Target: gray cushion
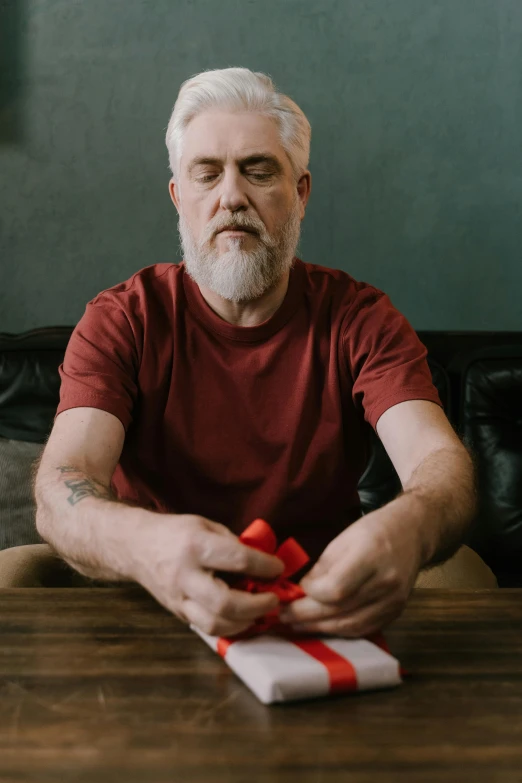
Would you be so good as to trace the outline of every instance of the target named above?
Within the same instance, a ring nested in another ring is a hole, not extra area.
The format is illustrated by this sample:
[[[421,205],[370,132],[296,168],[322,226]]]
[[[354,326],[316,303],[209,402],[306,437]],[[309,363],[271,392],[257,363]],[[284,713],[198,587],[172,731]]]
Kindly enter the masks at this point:
[[[36,530],[35,523],[35,505],[32,493],[32,469],[35,462],[39,457],[43,449],[43,445],[36,443],[0,438],[0,550],[15,546],[38,543],[42,541]]]

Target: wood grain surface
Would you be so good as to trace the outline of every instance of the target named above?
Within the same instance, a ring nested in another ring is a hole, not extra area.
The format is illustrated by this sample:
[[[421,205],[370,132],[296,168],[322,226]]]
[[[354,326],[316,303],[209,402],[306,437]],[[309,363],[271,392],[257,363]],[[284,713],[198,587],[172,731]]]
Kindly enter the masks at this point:
[[[416,591],[401,619],[386,633],[391,648],[411,675],[399,689],[267,707],[260,704],[211,649],[139,589],[0,590],[0,779],[2,783],[108,782],[193,783],[353,783],[409,782],[508,783],[522,780],[522,590],[455,592],[432,590]]]

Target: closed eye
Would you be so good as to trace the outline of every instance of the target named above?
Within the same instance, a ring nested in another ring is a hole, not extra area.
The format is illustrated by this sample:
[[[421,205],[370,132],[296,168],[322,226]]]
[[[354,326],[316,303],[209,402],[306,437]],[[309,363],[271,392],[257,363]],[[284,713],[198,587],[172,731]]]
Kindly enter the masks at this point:
[[[264,180],[268,179],[272,176],[272,172],[248,172],[248,176],[258,180]]]

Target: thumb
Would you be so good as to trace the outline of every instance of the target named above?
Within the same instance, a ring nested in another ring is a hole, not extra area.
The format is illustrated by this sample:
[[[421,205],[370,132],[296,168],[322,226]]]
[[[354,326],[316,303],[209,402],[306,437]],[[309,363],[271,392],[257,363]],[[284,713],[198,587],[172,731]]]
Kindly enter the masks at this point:
[[[307,586],[316,581],[321,579],[328,574],[330,567],[323,554],[308,573],[304,576],[300,582],[300,586],[306,591]]]
[[[207,519],[205,520],[207,529],[216,534],[227,537],[238,539],[238,536],[232,532],[229,528],[222,524]]]

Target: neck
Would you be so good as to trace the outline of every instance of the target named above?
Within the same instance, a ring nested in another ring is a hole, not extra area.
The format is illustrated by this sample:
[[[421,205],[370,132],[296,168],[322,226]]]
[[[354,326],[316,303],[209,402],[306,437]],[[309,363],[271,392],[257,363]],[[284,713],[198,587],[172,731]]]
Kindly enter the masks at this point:
[[[210,289],[204,286],[199,286],[200,292],[207,303],[215,313],[225,321],[233,325],[248,327],[256,326],[266,321],[278,310],[284,299],[288,288],[289,278],[289,272],[286,272],[276,285],[257,299],[246,302],[232,302],[223,298]]]

